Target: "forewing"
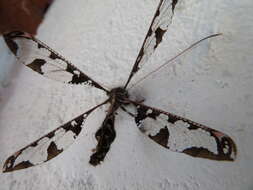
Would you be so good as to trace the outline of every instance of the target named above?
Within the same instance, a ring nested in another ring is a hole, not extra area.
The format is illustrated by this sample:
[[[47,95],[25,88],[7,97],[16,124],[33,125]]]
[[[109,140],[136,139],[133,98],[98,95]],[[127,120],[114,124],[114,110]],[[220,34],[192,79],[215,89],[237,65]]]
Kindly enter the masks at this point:
[[[219,160],[234,161],[236,157],[236,145],[230,137],[223,133],[200,124],[179,116],[154,108],[141,104],[135,102],[133,104],[136,108],[137,112],[134,118],[137,126],[141,131],[154,141],[166,148],[172,151],[184,153],[194,157],[198,157],[210,159],[215,160]]]
[[[78,84],[84,84],[96,87],[105,91],[107,91],[103,87],[81,71],[73,65],[61,55],[53,50],[42,42],[30,35],[26,33],[22,32],[12,32],[3,36],[9,48],[19,61],[28,67],[40,74],[51,79],[65,83]]]
[[[3,172],[9,172],[26,168],[41,164],[55,157],[62,152],[68,148],[75,140],[80,133],[82,129],[86,119],[90,113],[98,107],[104,104],[103,102],[102,104],[98,105],[81,115],[59,127],[51,132],[40,138],[34,142],[23,148],[15,153],[6,160],[3,168]]]
[[[145,38],[142,46],[140,50],[134,65],[127,81],[125,85],[125,89],[126,88],[131,79],[136,72],[141,68],[143,64],[147,62],[147,61],[161,42],[164,34],[167,30],[169,25],[171,24],[173,15],[174,14],[174,10],[178,0],[160,0],[160,2],[154,16],[147,34]]]

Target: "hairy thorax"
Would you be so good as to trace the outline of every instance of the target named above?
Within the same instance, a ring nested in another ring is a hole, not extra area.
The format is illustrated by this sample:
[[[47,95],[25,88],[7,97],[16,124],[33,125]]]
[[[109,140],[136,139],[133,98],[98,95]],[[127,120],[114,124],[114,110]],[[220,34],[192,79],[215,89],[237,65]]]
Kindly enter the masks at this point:
[[[122,87],[118,87],[113,89],[108,93],[108,95],[110,99],[109,101],[113,104],[126,104],[130,103],[128,101],[129,95],[127,90]]]

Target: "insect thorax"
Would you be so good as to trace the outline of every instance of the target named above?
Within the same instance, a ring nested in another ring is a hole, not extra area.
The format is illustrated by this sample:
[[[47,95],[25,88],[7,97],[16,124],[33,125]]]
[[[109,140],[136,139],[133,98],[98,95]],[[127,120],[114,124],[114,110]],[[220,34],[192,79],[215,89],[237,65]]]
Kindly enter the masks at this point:
[[[128,96],[128,91],[122,87],[118,87],[113,89],[108,93],[108,97],[109,96],[111,100],[109,101],[115,101],[119,103],[125,104],[127,103],[126,100],[128,99],[129,95]]]

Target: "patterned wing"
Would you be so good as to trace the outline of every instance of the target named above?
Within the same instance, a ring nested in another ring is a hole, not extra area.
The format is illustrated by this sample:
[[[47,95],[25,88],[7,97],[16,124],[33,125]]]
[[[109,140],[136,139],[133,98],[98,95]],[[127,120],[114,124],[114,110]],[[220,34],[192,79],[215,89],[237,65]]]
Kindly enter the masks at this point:
[[[131,102],[136,106],[137,114],[134,116],[137,127],[145,134],[154,141],[166,148],[172,151],[184,153],[194,157],[198,157],[210,159],[215,160],[219,160],[234,161],[236,157],[236,145],[230,137],[223,133],[179,116],[141,104],[135,102]]]
[[[12,32],[3,36],[9,48],[19,61],[33,70],[37,72],[42,75],[55,80],[66,83],[79,84],[84,84],[93,86],[103,90],[107,92],[107,90],[100,85],[73,65],[67,60],[59,54],[43,43],[37,39],[30,35],[26,33],[16,31],[18,32]]]
[[[91,156],[90,159],[89,163],[94,166],[96,166],[101,163],[104,159],[109,150],[111,145],[115,139],[116,135],[115,126],[114,128],[115,118],[115,113],[114,112],[107,114],[107,115],[101,126],[98,130],[95,135],[95,137],[98,142],[98,143],[94,152]]]
[[[3,168],[3,172],[9,172],[26,168],[41,164],[55,157],[62,152],[68,148],[75,140],[80,133],[82,129],[86,119],[91,112],[100,106],[106,103],[106,102],[98,105],[83,114],[68,122],[58,128],[54,130],[25,147],[15,153],[6,160]]]
[[[142,46],[136,60],[128,79],[126,83],[124,88],[126,88],[131,79],[136,72],[141,68],[143,64],[147,62],[147,61],[154,52],[155,50],[162,41],[163,36],[166,31],[167,31],[168,27],[171,23],[174,12],[175,7],[178,1],[179,0],[161,0],[154,16],[147,34],[145,38]]]

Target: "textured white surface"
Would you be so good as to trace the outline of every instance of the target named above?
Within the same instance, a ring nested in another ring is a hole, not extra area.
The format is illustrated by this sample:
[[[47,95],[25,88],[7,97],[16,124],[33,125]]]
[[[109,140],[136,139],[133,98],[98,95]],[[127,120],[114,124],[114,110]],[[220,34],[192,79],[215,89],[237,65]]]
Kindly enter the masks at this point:
[[[223,36],[205,42],[158,73],[149,78],[131,91],[134,97],[145,97],[146,104],[185,116],[193,120],[227,133],[236,141],[239,156],[235,162],[220,162],[194,158],[186,155],[169,151],[153,142],[140,133],[128,116],[120,112],[116,120],[117,136],[103,164],[95,168],[87,164],[96,141],[94,135],[104,118],[106,107],[96,111],[86,120],[87,127],[73,145],[63,153],[48,163],[30,169],[0,175],[0,190],[15,189],[23,190],[66,189],[129,189],[196,190],[218,190],[222,189],[237,190],[251,190],[253,186],[253,161],[253,66],[252,62],[253,32],[252,0],[212,0],[179,0],[174,19],[160,46],[150,60],[137,75],[136,80],[195,41],[210,34],[222,32]],[[78,0],[74,1],[62,0],[54,3],[41,26],[37,37],[70,60],[79,68],[99,82],[110,88],[121,85],[126,80],[144,38],[157,5],[158,0],[130,0],[126,1],[112,0],[103,1],[95,0]],[[19,64],[14,65],[8,83],[3,75],[2,65],[7,65],[15,60],[7,53],[3,40],[1,42],[1,83],[5,88],[1,88],[0,123],[0,160],[1,166],[6,158],[17,150],[102,101],[106,96],[99,91],[79,86],[68,86],[45,78]]]

